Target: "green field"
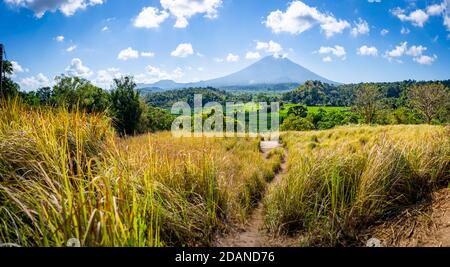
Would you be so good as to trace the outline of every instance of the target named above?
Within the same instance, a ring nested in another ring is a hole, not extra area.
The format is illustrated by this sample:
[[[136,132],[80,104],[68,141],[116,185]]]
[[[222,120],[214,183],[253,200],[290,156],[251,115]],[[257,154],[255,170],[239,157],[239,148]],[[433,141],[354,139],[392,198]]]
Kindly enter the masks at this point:
[[[345,107],[325,106],[307,106],[308,112],[309,113],[318,113],[321,108],[327,112],[338,111],[349,111],[350,109],[350,107]],[[280,113],[280,117],[284,118],[285,116],[286,118],[289,108],[290,108],[294,106],[298,106],[300,104],[286,104],[281,108]]]

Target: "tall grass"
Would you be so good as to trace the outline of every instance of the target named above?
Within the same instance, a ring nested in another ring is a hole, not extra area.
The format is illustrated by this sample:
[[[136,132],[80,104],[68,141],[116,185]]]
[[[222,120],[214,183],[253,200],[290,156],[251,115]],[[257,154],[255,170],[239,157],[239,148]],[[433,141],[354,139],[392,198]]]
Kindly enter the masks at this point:
[[[280,165],[281,155],[265,160],[259,151],[259,139],[172,138],[169,132],[124,139],[117,138],[107,117],[102,115],[89,115],[75,111],[71,113],[64,109],[29,109],[16,100],[1,103],[0,114],[0,243],[13,243],[23,246],[64,246],[69,238],[78,238],[83,246],[188,246],[209,245],[215,232],[224,230],[227,223],[245,221],[247,214],[260,196],[264,183],[273,177],[273,171]]]
[[[306,237],[305,245],[345,245],[347,241],[355,240],[359,229],[410,204],[427,197],[434,188],[449,181],[450,155],[449,128],[422,125],[420,126],[344,127],[326,131],[287,133],[282,137],[289,150],[288,173],[284,181],[270,192],[265,200],[266,224],[271,231],[290,233],[301,230]]]

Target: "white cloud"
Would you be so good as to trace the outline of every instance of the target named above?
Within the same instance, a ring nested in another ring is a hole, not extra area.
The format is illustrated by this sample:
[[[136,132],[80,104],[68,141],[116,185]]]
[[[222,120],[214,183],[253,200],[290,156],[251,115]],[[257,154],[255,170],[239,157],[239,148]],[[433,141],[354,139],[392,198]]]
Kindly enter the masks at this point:
[[[412,46],[406,51],[406,54],[415,57],[417,57],[423,54],[423,52],[427,50],[427,48],[422,46],[423,45],[415,46],[416,45]]]
[[[55,40],[58,42],[63,42],[65,38],[65,37],[61,35],[56,37],[55,36]]]
[[[444,12],[446,8],[446,4],[443,2],[440,4],[436,4],[428,6],[426,10],[427,10],[426,13],[431,16],[436,16],[440,15]]]
[[[235,55],[231,53],[229,53],[226,58],[226,61],[229,62],[235,62],[239,61],[239,56],[237,55]]]
[[[422,55],[418,57],[415,57],[413,60],[418,63],[424,65],[431,65],[437,58],[437,56],[435,55],[431,57],[430,56]]]
[[[259,52],[247,52],[246,55],[246,59],[254,60],[255,59],[259,59],[261,56]]]
[[[278,10],[271,12],[267,17],[265,22],[264,22],[267,27],[271,28],[274,33],[278,33],[285,32],[293,34],[299,34],[310,29],[316,25],[320,25],[320,27],[327,37],[330,37],[338,33],[342,33],[347,28],[351,26],[347,21],[335,18],[332,14],[326,13],[322,13],[315,8],[307,5],[301,1],[293,1],[289,6],[285,12]]]
[[[421,27],[423,27],[429,18],[429,16],[427,13],[420,9],[418,9],[412,12],[408,15],[405,14],[405,10],[404,10],[400,8],[396,8],[392,10],[391,11],[393,15],[394,15],[402,21],[407,21],[411,22],[414,26]]]
[[[409,56],[413,57],[413,61],[414,61],[420,64],[430,65],[437,59],[436,55],[432,56],[424,55],[423,54],[427,49],[427,48],[421,45],[418,46],[414,45],[410,47],[408,47],[407,42],[404,42],[394,48],[392,51],[386,51],[385,56],[388,60],[396,59],[398,62],[400,57],[405,56]]]
[[[323,60],[321,61],[326,62],[332,62],[333,61],[331,57],[329,56],[327,56],[321,59]]]
[[[159,9],[152,7],[144,7],[139,14],[134,20],[134,26],[140,28],[158,28],[160,24],[166,20],[169,16],[169,14],[165,11],[159,11]]]
[[[153,57],[156,55],[152,52],[142,52],[139,54],[143,57]]]
[[[369,3],[379,3],[382,1],[380,0],[368,0]]]
[[[218,63],[220,63],[224,61],[222,58],[214,58],[213,60]]]
[[[171,56],[176,57],[180,57],[184,58],[195,53],[194,52],[192,45],[189,43],[180,43],[175,50],[171,52]]]
[[[372,46],[373,47],[368,47],[367,45],[363,45],[358,49],[357,54],[363,56],[377,56],[378,54],[378,49],[376,47]]]
[[[50,86],[50,81],[46,76],[41,73],[40,73],[35,76],[28,77],[21,80],[19,83],[21,87],[26,89],[28,90],[32,90],[37,89],[43,87]]]
[[[450,17],[448,14],[444,16],[444,24],[447,28],[447,31],[450,31]]]
[[[108,26],[105,26],[102,28],[102,32],[108,31],[109,29],[109,27]]]
[[[75,45],[73,45],[69,47],[65,50],[68,52],[72,52],[78,47]]]
[[[70,76],[76,76],[84,78],[89,78],[93,73],[88,67],[83,65],[82,61],[78,58],[73,58],[70,65],[66,68],[66,73]]]
[[[145,68],[146,72],[143,74],[136,75],[136,81],[139,83],[153,83],[162,80],[176,80],[184,76],[184,74],[181,68],[177,68],[170,72],[168,72],[164,71],[159,68],[154,66],[149,65]]]
[[[222,0],[160,0],[161,6],[171,14],[176,17],[176,22],[174,27],[179,28],[183,28],[187,27],[189,23],[188,20],[193,16],[197,14],[205,14],[205,17],[211,19],[216,18],[218,14],[218,9],[222,4]]]
[[[389,32],[390,31],[386,29],[382,29],[380,32],[381,35],[384,36],[388,34]]]
[[[24,68],[18,63],[18,62],[14,61],[9,62],[11,63],[14,74],[19,73],[25,72]]]
[[[359,17],[358,22],[355,23],[355,27],[352,28],[351,33],[354,37],[358,37],[356,36],[361,35],[368,34],[370,31],[370,29],[368,24],[367,21],[363,20],[360,18]]]
[[[326,47],[322,46],[317,52],[317,53],[322,54],[331,54],[337,57],[338,58],[342,58],[340,59],[345,60],[346,58],[346,52],[344,47],[337,45],[333,46],[335,47]]]
[[[99,5],[104,3],[104,0],[4,0],[8,4],[13,5],[30,9],[34,12],[36,17],[40,18],[47,12],[54,12],[58,10],[66,16],[71,16],[75,14],[79,10],[83,10],[90,6]]]
[[[120,60],[126,61],[130,59],[134,59],[139,58],[139,52],[135,50],[130,47],[128,47],[128,48],[121,51],[119,53],[117,58]]]
[[[417,9],[407,14],[405,10],[397,7],[390,12],[402,21],[409,21],[415,26],[419,27],[423,27],[425,23],[429,20],[430,16],[437,16],[444,15],[444,23],[447,27],[445,20],[448,14],[444,14],[446,10],[449,10],[448,6],[450,5],[450,1],[445,0],[440,4],[435,4],[427,6],[425,10]]]
[[[99,70],[95,79],[94,82],[96,85],[101,87],[106,88],[110,87],[110,86],[115,78],[119,78],[123,75],[122,74],[118,68],[109,68],[105,70]]]
[[[406,35],[410,33],[410,30],[408,28],[402,27],[400,32],[402,35]]]
[[[257,50],[261,50],[268,53],[278,56],[283,50],[282,46],[278,43],[275,42],[271,40],[268,42],[263,42],[257,41],[255,49]]]
[[[391,59],[394,58],[400,57],[404,55],[407,50],[407,42],[404,42],[399,45],[395,47],[395,49],[386,52],[386,56]]]
[[[198,67],[197,70],[201,72],[205,70],[204,69],[203,67]]]

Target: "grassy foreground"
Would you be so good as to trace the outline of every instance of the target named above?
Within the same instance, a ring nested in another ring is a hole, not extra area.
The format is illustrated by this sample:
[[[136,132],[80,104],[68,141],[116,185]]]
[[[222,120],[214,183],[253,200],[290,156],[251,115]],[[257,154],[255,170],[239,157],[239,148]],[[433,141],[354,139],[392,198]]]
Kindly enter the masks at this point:
[[[262,193],[265,182],[273,178],[274,172],[280,165],[282,153],[275,153],[266,161],[259,151],[259,139],[173,138],[169,133],[151,134],[134,138],[122,139],[117,138],[107,117],[100,115],[89,115],[79,112],[70,113],[63,109],[29,109],[16,101],[1,104],[0,111],[0,243],[14,243],[21,246],[65,246],[68,239],[77,237],[83,246],[183,246],[210,245],[215,232],[224,230],[226,223],[245,221],[248,211],[256,204]]]
[[[282,183],[271,190],[265,199],[266,225],[273,232],[291,233],[299,231],[303,233],[303,245],[323,245],[327,246],[344,245],[357,239],[358,231],[378,219],[393,213],[406,206],[429,196],[431,191],[440,185],[447,185],[450,179],[450,132],[448,128],[436,126],[418,125],[419,126],[351,127],[344,127],[331,130],[312,132],[292,132],[284,134],[282,138],[289,151],[288,172]]]

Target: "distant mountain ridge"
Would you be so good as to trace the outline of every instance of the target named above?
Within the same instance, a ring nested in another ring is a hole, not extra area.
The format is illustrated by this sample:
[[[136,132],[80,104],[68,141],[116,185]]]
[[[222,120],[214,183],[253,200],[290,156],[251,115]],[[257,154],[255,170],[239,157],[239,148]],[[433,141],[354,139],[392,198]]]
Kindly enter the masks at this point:
[[[171,80],[162,80],[152,84],[139,84],[137,88],[144,89],[164,89],[164,90],[185,88],[190,87],[213,87],[222,89],[233,88],[251,88],[253,87],[282,84],[290,84],[294,85],[301,84],[309,80],[315,80],[331,84],[337,84],[339,83],[327,79],[303,67],[287,58],[268,56],[241,70],[226,76],[210,80],[191,83],[178,83]]]

